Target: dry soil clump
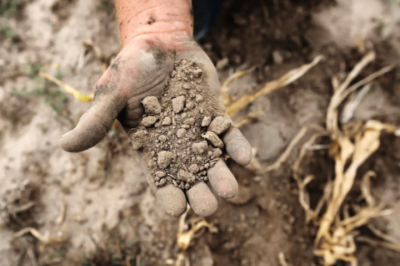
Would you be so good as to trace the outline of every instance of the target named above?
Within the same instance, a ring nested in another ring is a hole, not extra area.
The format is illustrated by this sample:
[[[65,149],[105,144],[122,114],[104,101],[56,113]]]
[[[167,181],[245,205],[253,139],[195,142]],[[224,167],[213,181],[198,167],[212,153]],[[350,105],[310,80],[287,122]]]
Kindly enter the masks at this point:
[[[211,92],[206,81],[207,74],[202,70],[198,64],[183,59],[175,62],[174,69],[166,83],[166,87],[161,99],[153,96],[146,97],[142,102],[145,112],[142,118],[140,127],[129,132],[132,143],[134,149],[143,149],[150,174],[153,178],[155,186],[159,188],[170,183],[182,189],[190,189],[196,182],[208,181],[207,170],[212,167],[223,153],[224,144],[218,135],[222,134],[228,130],[231,125],[231,120],[217,107],[218,95]]]

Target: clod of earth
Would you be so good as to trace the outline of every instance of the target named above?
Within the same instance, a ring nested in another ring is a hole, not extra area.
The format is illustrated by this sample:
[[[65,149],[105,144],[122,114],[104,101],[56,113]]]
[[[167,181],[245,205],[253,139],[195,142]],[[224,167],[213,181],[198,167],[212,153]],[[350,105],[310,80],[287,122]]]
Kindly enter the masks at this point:
[[[223,149],[224,145],[222,141],[215,133],[211,131],[207,131],[202,137],[206,139],[215,147]]]
[[[181,112],[184,108],[185,98],[184,96],[180,96],[178,97],[173,99],[172,102],[173,111],[176,113],[177,113]]]
[[[145,130],[140,130],[135,133],[131,134],[130,135],[131,141],[133,149],[139,149],[144,148],[145,145],[147,140],[147,136],[148,132]]]
[[[204,141],[197,143],[193,143],[192,146],[192,151],[196,154],[202,154],[208,149],[208,145],[206,141]]]
[[[150,97],[146,97],[142,102],[143,105],[145,110],[145,113],[151,115],[156,115],[161,113],[161,106],[159,102],[158,101],[157,97],[151,96]]]
[[[231,122],[230,118],[225,115],[223,116],[219,116],[214,119],[209,126],[208,130],[213,132],[218,135],[223,133],[231,126]]]
[[[224,144],[218,135],[224,133],[231,125],[231,120],[225,116],[223,110],[218,109],[218,97],[209,88],[205,81],[206,75],[197,63],[181,60],[174,63],[175,67],[166,83],[165,91],[161,99],[153,96],[144,98],[142,102],[145,112],[141,120],[141,126],[129,134],[134,149],[143,149],[149,170],[157,188],[167,184],[171,184],[182,189],[189,189],[198,182],[208,181],[207,170],[211,168],[223,154]]]
[[[211,121],[211,117],[209,117],[205,116],[202,121],[201,125],[202,127],[206,127],[210,125]]]
[[[164,169],[168,167],[171,163],[174,158],[174,154],[171,152],[166,151],[162,151],[158,153],[158,159],[157,161],[159,168]]]
[[[148,127],[152,126],[158,119],[157,117],[153,116],[149,116],[144,118],[143,118],[142,122],[143,126]]]

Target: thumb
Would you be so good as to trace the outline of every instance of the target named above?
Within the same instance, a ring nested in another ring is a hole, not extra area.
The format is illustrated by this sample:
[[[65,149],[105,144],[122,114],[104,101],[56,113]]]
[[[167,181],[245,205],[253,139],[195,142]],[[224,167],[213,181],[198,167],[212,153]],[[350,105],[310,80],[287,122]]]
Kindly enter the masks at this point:
[[[63,135],[60,140],[59,143],[62,149],[69,152],[79,152],[91,148],[103,139],[111,127],[118,114],[123,108],[125,104],[122,97],[117,94],[115,86],[105,83],[105,84],[97,86],[93,101],[89,109],[80,119],[76,127],[71,131]]]

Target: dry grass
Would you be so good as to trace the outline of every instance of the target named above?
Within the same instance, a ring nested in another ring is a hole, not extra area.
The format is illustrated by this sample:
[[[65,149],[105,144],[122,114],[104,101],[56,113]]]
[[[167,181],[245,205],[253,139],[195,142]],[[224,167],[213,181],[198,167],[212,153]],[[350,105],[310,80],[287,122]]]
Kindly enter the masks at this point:
[[[380,146],[380,139],[382,132],[393,134],[398,137],[400,130],[391,125],[386,124],[373,120],[358,125],[351,130],[340,131],[338,116],[338,109],[346,98],[353,92],[393,69],[392,65],[386,67],[351,85],[352,82],[368,64],[374,61],[376,57],[375,53],[371,51],[365,55],[349,74],[339,73],[331,79],[334,91],[327,111],[326,124],[326,130],[317,125],[307,125],[301,129],[275,163],[265,168],[258,163],[256,167],[260,174],[278,169],[288,158],[297,145],[307,136],[314,132],[301,147],[299,154],[292,167],[293,176],[299,188],[299,201],[306,214],[306,224],[313,220],[318,229],[315,241],[315,255],[320,257],[322,265],[334,265],[339,260],[348,262],[353,266],[358,264],[354,254],[356,250],[355,238],[357,234],[356,229],[367,224],[372,218],[391,214],[394,209],[385,209],[385,204],[376,202],[370,191],[370,178],[376,175],[373,171],[368,171],[364,174],[361,184],[362,199],[366,202],[366,206],[353,209],[354,215],[349,215],[349,206],[343,204],[346,197],[352,188],[359,168]],[[315,178],[311,175],[307,175],[303,178],[299,173],[302,160],[308,151],[329,148],[330,156],[335,160],[335,178],[326,182],[323,194],[314,210],[310,208],[309,197],[306,186]],[[259,97],[287,85],[303,75],[320,61],[322,57],[318,56],[313,62],[289,72],[276,81],[268,82],[262,90],[250,95],[246,95],[234,102],[227,95],[229,82],[236,78],[249,72],[241,71],[230,77],[223,87],[223,91],[228,114],[232,117],[240,110]],[[388,236],[376,230],[370,230],[385,241],[379,241],[360,236],[356,240],[375,245],[386,247],[400,252],[400,245]],[[240,126],[260,115],[261,111],[252,113],[236,121],[236,125]],[[330,136],[331,144],[327,146],[317,144],[318,139],[323,136]]]
[[[67,92],[71,94],[77,99],[84,102],[91,102],[93,98],[93,95],[85,95],[81,93],[72,87],[64,83],[55,77],[54,77],[47,73],[40,71],[39,74],[41,77],[54,83],[58,86],[65,90]]]
[[[368,52],[348,75],[339,74],[332,79],[334,90],[327,112],[326,129],[314,127],[315,132],[302,147],[298,156],[292,167],[294,177],[300,190],[299,201],[306,214],[306,222],[314,221],[318,229],[315,241],[315,249],[314,254],[321,258],[322,265],[334,265],[339,260],[348,262],[353,266],[358,264],[354,254],[356,250],[355,237],[357,233],[356,229],[368,223],[370,219],[392,213],[393,209],[385,209],[385,204],[376,202],[370,191],[370,178],[376,174],[368,170],[364,175],[361,184],[362,198],[366,201],[366,206],[356,208],[354,216],[349,214],[348,206],[343,204],[346,197],[352,188],[359,168],[380,146],[380,137],[382,132],[394,134],[399,131],[393,126],[372,120],[358,126],[355,131],[341,131],[338,125],[338,108],[350,93],[367,84],[378,77],[392,70],[394,66],[388,66],[372,74],[351,86],[351,82],[356,78],[367,65],[375,60],[375,52]],[[304,156],[317,139],[325,135],[329,135],[331,140],[330,153],[335,162],[335,178],[325,184],[324,192],[315,210],[310,209],[309,196],[306,188],[307,184],[313,180],[313,176],[309,175],[303,178],[299,174],[300,164]],[[262,172],[276,170],[285,162],[293,149],[304,137],[310,129],[309,126],[302,129],[291,142],[287,149],[274,164],[266,168]],[[376,241],[359,236],[357,240],[366,242],[400,251],[400,245],[381,236],[379,236],[387,241]],[[325,213],[320,214],[323,208]],[[341,80],[343,76],[347,77]]]
[[[217,233],[218,229],[213,225],[209,223],[205,220],[203,218],[197,217],[186,222],[187,215],[191,209],[189,205],[186,211],[180,218],[177,238],[177,244],[179,248],[179,252],[176,260],[174,266],[181,266],[183,262],[185,266],[190,266],[190,262],[186,252],[192,240],[200,236],[205,232],[203,229],[207,228],[211,233]]]
[[[273,91],[286,86],[303,76],[306,73],[313,67],[319,63],[323,58],[323,57],[319,55],[310,63],[297,68],[290,71],[278,79],[273,81],[267,82],[261,90],[253,94],[246,95],[237,100],[238,101],[231,102],[230,98],[227,95],[228,89],[228,84],[234,79],[251,71],[242,71],[234,74],[226,81],[222,87],[222,92],[224,96],[225,100],[225,104],[227,108],[226,111],[229,116],[233,117],[236,113],[249,104],[255,101],[256,99]]]

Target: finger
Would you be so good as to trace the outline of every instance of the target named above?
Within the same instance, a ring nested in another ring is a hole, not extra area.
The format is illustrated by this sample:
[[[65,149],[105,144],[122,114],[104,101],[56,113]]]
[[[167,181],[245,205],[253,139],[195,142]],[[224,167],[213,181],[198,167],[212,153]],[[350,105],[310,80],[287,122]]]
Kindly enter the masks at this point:
[[[143,152],[137,151],[138,156],[141,167],[148,183],[151,189],[156,196],[159,205],[161,205],[165,212],[175,217],[179,216],[185,212],[187,207],[187,203],[185,195],[182,190],[170,184],[158,189],[157,188],[154,183],[154,179],[151,176],[146,165]]]
[[[169,184],[161,188],[157,189],[156,195],[158,202],[162,207],[166,213],[175,217],[182,215],[186,210],[187,206],[187,203],[186,198],[182,190],[178,188],[171,184]]]
[[[223,140],[226,146],[226,150],[229,156],[236,162],[244,166],[250,164],[252,157],[252,149],[249,143],[246,139],[242,134],[238,128],[231,126],[225,135],[224,134]]]
[[[214,195],[206,184],[201,182],[195,185],[186,192],[187,197],[190,205],[195,213],[200,216],[205,217],[210,215],[214,213],[218,208],[218,204],[217,200]]]
[[[111,127],[118,114],[123,108],[124,104],[121,98],[117,96],[113,87],[113,86],[106,84],[97,87],[93,101],[90,108],[80,119],[76,127],[71,131],[62,136],[60,140],[60,146],[65,150],[69,152],[79,152],[92,147],[103,139]]]
[[[215,165],[210,169],[208,171],[208,176],[210,184],[220,198],[230,198],[234,197],[237,193],[238,189],[238,184],[235,178],[222,159],[219,159]]]

